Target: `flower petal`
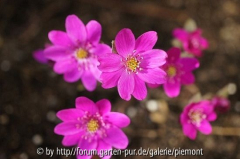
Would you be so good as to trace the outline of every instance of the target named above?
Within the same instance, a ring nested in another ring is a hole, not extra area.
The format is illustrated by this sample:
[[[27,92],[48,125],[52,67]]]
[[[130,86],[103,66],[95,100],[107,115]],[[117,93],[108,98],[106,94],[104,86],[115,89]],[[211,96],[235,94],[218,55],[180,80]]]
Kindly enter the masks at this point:
[[[94,44],[99,42],[99,41],[101,37],[102,30],[101,26],[97,21],[93,20],[92,20],[88,22],[86,26],[87,33],[88,37],[88,40],[89,42]]]
[[[183,74],[182,73],[181,79],[181,83],[185,85],[188,85],[194,83],[195,79],[195,78],[192,72],[187,72]]]
[[[93,114],[99,111],[98,110],[98,109],[94,102],[89,99],[85,97],[78,97],[75,102],[76,108],[80,109],[85,112],[85,111],[89,112]]]
[[[182,125],[183,127],[183,131],[184,135],[188,136],[190,139],[194,140],[196,138],[197,132],[196,128],[191,124],[184,124]]]
[[[147,52],[140,53],[140,57],[141,55],[143,59],[142,60],[140,64],[140,67],[143,68],[154,68],[159,67],[165,64],[166,62],[167,55],[165,51],[157,49],[152,49],[154,50],[145,51]]]
[[[74,82],[75,82],[79,80],[81,78],[83,71],[82,69],[78,69],[77,67],[75,68],[70,71],[64,73],[64,80],[67,82],[71,82],[69,83]]]
[[[82,43],[86,41],[87,37],[86,27],[85,26],[81,20],[75,15],[69,15],[66,19],[66,28],[68,36],[75,42],[80,43]]]
[[[45,56],[44,51],[43,49],[40,49],[33,52],[33,58],[40,63],[45,64],[49,63],[48,62],[48,60]]]
[[[60,46],[51,46],[47,48],[44,51],[44,56],[48,59],[55,61],[66,59],[70,54],[71,56],[71,52],[68,50],[67,49],[67,48]]]
[[[111,110],[111,105],[110,101],[106,99],[101,99],[103,100],[100,100],[96,102],[96,107],[97,105],[100,114],[103,115],[110,112]]]
[[[136,99],[141,100],[145,99],[147,95],[147,89],[144,81],[143,81],[137,76],[134,77],[135,81],[135,85],[133,93],[133,95]]]
[[[148,31],[137,38],[135,46],[135,50],[137,50],[137,52],[144,51],[146,51],[152,49],[156,43],[158,38],[157,36],[157,32],[153,31]]]
[[[116,49],[118,53],[119,54],[124,57],[127,57],[127,55],[133,52],[135,45],[135,38],[131,30],[125,28],[118,32],[117,37],[116,35],[115,41]]]
[[[100,63],[101,64],[97,67],[102,71],[105,72],[111,72],[116,71],[118,70],[124,66],[122,60],[121,62],[122,57],[117,54],[111,53],[109,53],[98,57],[98,59]]]
[[[179,60],[180,65],[181,63],[182,69],[183,70],[186,72],[194,70],[199,67],[200,63],[199,62],[196,58],[182,58],[180,59]]]
[[[173,36],[178,39],[182,41],[184,41],[188,39],[189,34],[186,30],[179,28],[177,28],[173,30]]]
[[[84,114],[84,112],[83,111],[79,109],[71,108],[72,109],[67,109],[61,110],[57,112],[56,116],[63,121],[77,121],[79,117],[83,116]]]
[[[83,132],[79,132],[81,133],[76,133],[78,134],[64,136],[63,141],[62,139],[62,144],[65,146],[74,146],[78,144],[81,138],[81,136],[85,133]]]
[[[97,84],[97,80],[96,79],[92,74],[93,73],[89,72],[87,70],[85,71],[84,72],[82,76],[82,82],[84,86],[88,91],[92,91],[96,88]]]
[[[181,51],[179,48],[173,47],[167,51],[168,58],[167,59],[168,63],[174,63],[178,61],[180,57]]]
[[[104,121],[109,122],[113,125],[114,125],[120,128],[127,127],[130,123],[130,121],[129,117],[128,117],[124,114],[116,112],[110,112],[106,114],[103,117]]]
[[[97,140],[93,140],[90,142],[89,140],[85,139],[81,139],[78,145],[78,147],[82,150],[86,151],[86,154],[82,155],[78,154],[77,158],[80,159],[88,159],[92,158],[92,150],[96,150],[98,142],[97,144]]]
[[[111,155],[113,154],[109,153],[111,154],[107,153],[107,152],[111,152],[112,149],[112,146],[108,144],[102,140],[100,140],[102,139],[98,140],[98,144],[97,149],[99,157],[103,159],[107,159],[111,158]],[[110,155],[107,155],[105,154],[109,154]]]
[[[153,84],[147,83],[147,86],[150,88],[156,88],[160,86],[160,84]]]
[[[209,121],[213,121],[217,119],[217,114],[215,112],[211,112],[213,113],[208,114],[207,119]]]
[[[209,43],[208,43],[207,39],[203,38],[200,38],[200,44],[202,49],[207,49],[209,47]]]
[[[170,98],[176,97],[178,96],[180,92],[181,86],[180,82],[179,82],[175,80],[174,82],[166,81],[168,82],[164,83],[163,88],[164,86],[164,90],[168,97],[172,97]]]
[[[133,74],[128,74],[127,71],[123,71],[123,72],[120,78],[119,77],[118,86],[118,91],[121,98],[127,100],[127,101],[131,99],[131,95],[134,89],[135,85],[134,78]]]
[[[212,104],[213,103],[207,100],[203,100],[199,103],[198,103],[197,107],[201,109],[202,109],[203,113],[208,115],[212,113],[214,110],[214,105]]]
[[[200,132],[206,135],[210,134],[212,132],[212,128],[210,124],[207,120],[203,120],[200,125],[201,126],[197,127]]]
[[[77,63],[76,60],[72,59],[73,58],[69,58],[64,60],[58,61],[54,64],[53,70],[54,68],[54,72],[59,73],[57,74],[62,74],[66,72],[71,71],[75,68],[77,67]]]
[[[154,84],[161,84],[165,83],[166,79],[166,72],[159,68],[156,68],[152,69],[145,69],[141,71],[137,74],[140,79],[147,83]]]
[[[191,47],[191,45],[186,41],[187,42],[183,42],[183,46],[184,50],[191,54],[192,54],[197,57],[201,57],[202,55],[202,53],[201,48],[195,48]]]
[[[181,113],[180,118],[180,122],[182,125],[189,122],[187,121],[189,120],[186,112],[185,111]]]
[[[57,134],[62,135],[71,135],[81,132],[82,130],[77,128],[77,126],[78,122],[74,121],[75,122],[64,122],[59,124],[54,128],[54,132]]]
[[[124,70],[123,69],[119,69],[119,70],[112,72],[103,72],[100,77],[100,78],[102,82],[102,87],[106,89],[109,88],[115,87],[118,83],[118,81]]]
[[[96,66],[90,68],[90,71],[94,78],[98,81],[100,81],[100,76],[102,72],[102,70],[101,72],[97,66],[100,64],[96,64]]]
[[[49,32],[48,37],[51,42],[55,45],[70,47],[73,47],[74,45],[70,38],[68,37],[67,33],[66,33],[62,31],[54,31],[56,30]]]
[[[105,142],[114,147],[117,149],[125,149],[127,147],[128,143],[129,142],[127,137],[122,130],[116,127],[112,127],[108,129],[107,130],[107,136],[103,139],[104,141]]]
[[[108,45],[104,44],[99,44],[94,47],[88,50],[95,55],[100,56],[102,56],[102,54],[111,53],[111,49]]]

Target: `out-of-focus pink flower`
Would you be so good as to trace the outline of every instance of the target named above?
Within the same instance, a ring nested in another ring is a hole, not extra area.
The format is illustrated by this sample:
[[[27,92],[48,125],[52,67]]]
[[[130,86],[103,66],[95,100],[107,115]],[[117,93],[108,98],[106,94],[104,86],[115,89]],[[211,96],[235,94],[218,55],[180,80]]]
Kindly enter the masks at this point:
[[[212,99],[212,103],[214,106],[215,110],[220,112],[223,113],[227,112],[229,110],[230,106],[230,101],[226,98],[217,96]]]
[[[37,49],[39,50],[35,50],[33,53],[33,58],[40,63],[45,64],[46,64],[50,63],[50,65],[52,61],[47,59],[45,56],[44,51],[44,49]],[[51,46],[51,45],[47,43],[46,45],[45,43],[45,48],[47,48]]]
[[[139,100],[143,100],[147,95],[147,91],[145,83],[157,84],[161,84],[165,82],[165,77],[166,73],[160,68],[166,61],[165,58],[167,57],[166,53],[162,50],[156,49],[152,49],[155,44],[157,40],[157,33],[153,31],[150,31],[143,34],[135,40],[135,37],[130,29],[122,29],[117,35],[115,39],[115,44],[117,53],[110,53],[98,58],[100,63],[99,68],[102,72],[101,79],[103,88],[111,88],[117,86],[119,94],[121,98],[126,100],[130,100],[132,95]]]
[[[213,121],[216,120],[217,116],[215,112],[214,113],[214,108],[213,104],[210,101],[204,100],[197,103],[192,103],[185,107],[182,113],[181,112],[180,121],[181,122],[183,129],[183,133],[188,137],[193,140],[195,139],[197,134],[197,130],[206,135],[210,134],[212,132],[212,128],[209,122],[209,121]]]
[[[81,20],[75,15],[69,15],[66,19],[66,32],[60,31],[55,30],[50,32],[48,36],[53,45],[45,49],[44,53],[46,58],[55,61],[54,68],[53,68],[56,73],[60,74],[64,74],[64,80],[68,82],[75,82],[81,79],[83,84],[88,91],[92,91],[95,89],[101,73],[97,67],[99,63],[97,57],[99,55],[106,53],[111,52],[110,46],[103,44],[99,43],[101,35],[101,25],[97,21],[93,20],[91,21],[85,26]]]
[[[182,42],[184,50],[198,57],[200,57],[202,54],[202,50],[207,49],[209,45],[207,39],[206,39],[201,36],[202,32],[201,29],[196,29],[196,30],[192,32],[187,32],[186,30],[179,28],[177,28],[173,30],[173,36],[177,39]]]
[[[45,57],[44,53],[44,49],[39,49],[33,52],[33,58],[40,63],[45,64],[46,64],[48,63],[48,59]]]
[[[63,122],[57,125],[54,130],[55,134],[64,135],[62,142],[63,146],[71,146],[78,145],[79,148],[83,150],[97,150],[101,158],[102,157],[100,153],[103,149],[105,153],[107,150],[111,150],[113,146],[118,149],[125,149],[128,144],[128,138],[121,129],[122,128],[128,126],[131,120],[124,114],[115,112],[111,112],[111,104],[107,99],[103,99],[95,103],[89,99],[85,97],[78,97],[76,100],[76,108],[72,109],[68,109],[62,110],[57,113],[57,117],[61,119]],[[82,156],[78,156],[79,159],[86,158],[91,158],[91,156]],[[106,156],[103,158],[109,158],[112,156]]]
[[[167,74],[166,81],[163,85],[165,92],[169,97],[175,97],[179,95],[181,87],[182,84],[187,85],[194,83],[195,79],[194,75],[193,75],[192,71],[199,67],[199,63],[197,59],[195,58],[180,58],[181,50],[178,48],[172,47],[174,48],[169,49],[167,52],[168,55],[166,64],[161,67],[166,71]],[[155,88],[161,85],[158,85],[148,84],[149,87],[154,88]]]

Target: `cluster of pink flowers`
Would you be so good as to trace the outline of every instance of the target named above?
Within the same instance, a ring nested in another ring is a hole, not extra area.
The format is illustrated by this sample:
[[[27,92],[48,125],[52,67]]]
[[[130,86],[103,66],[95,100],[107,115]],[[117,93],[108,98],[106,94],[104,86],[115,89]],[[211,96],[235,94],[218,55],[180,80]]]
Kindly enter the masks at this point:
[[[44,50],[39,50],[34,53],[35,59],[42,63],[46,63],[51,60],[54,65],[53,69],[56,73],[64,75],[64,80],[68,82],[75,82],[81,80],[85,88],[89,91],[93,91],[97,85],[97,81],[101,82],[103,88],[107,89],[117,87],[120,97],[125,100],[130,100],[132,95],[139,100],[145,99],[147,95],[146,82],[150,87],[154,87],[162,85],[166,93],[170,97],[177,97],[180,92],[181,85],[188,85],[194,83],[195,79],[192,71],[199,67],[199,61],[195,58],[185,57],[181,57],[181,50],[177,48],[170,48],[167,52],[157,49],[152,49],[157,41],[157,33],[154,31],[150,31],[143,34],[136,39],[130,29],[123,29],[116,35],[115,42],[116,53],[113,53],[108,45],[100,43],[102,29],[100,24],[94,20],[91,21],[85,26],[81,20],[75,15],[71,15],[66,18],[66,32],[53,30],[49,34],[49,39],[52,44],[47,46]],[[173,31],[173,35],[182,42],[185,50],[196,55],[200,55],[202,49],[207,48],[208,44],[207,40],[201,36],[201,30],[199,29],[190,33],[182,29],[177,28]]]
[[[172,47],[167,52],[167,56],[166,63],[161,67],[166,73],[166,81],[163,85],[164,90],[168,97],[173,98],[173,97],[177,97],[180,93],[181,85],[189,85],[194,83],[195,82],[195,78],[192,72],[194,70],[198,68],[200,64],[199,63],[199,62],[196,58],[192,57],[181,57],[181,50],[180,48]],[[201,29],[196,29],[195,31],[191,32],[187,32],[187,31],[183,29],[178,28],[173,30],[173,36],[181,42],[183,46],[184,51],[185,51],[198,57],[202,55],[202,50],[206,49],[208,46],[208,41],[200,35],[202,34]],[[148,83],[149,88],[155,88],[161,85],[157,84],[154,84]]]
[[[197,137],[197,130],[206,135],[210,135],[212,131],[212,127],[210,121],[216,120],[217,116],[216,111],[222,112],[226,112],[230,107],[230,103],[228,99],[221,97],[217,96],[210,100],[203,100],[196,103],[191,103],[185,107],[183,111],[180,116],[180,121],[182,125],[184,135],[188,137],[193,140]],[[195,79],[191,71],[199,67],[199,63],[196,58],[186,57],[180,58],[180,49],[173,48],[168,51],[168,57],[167,62],[164,66],[164,69],[167,73],[167,81],[164,85],[164,89],[166,93],[169,97],[175,97],[179,95],[180,91],[180,85],[183,84],[187,85],[194,83]],[[182,47],[184,51],[193,55],[196,57],[202,57],[202,50],[207,49],[209,45],[207,40],[201,36],[202,32],[199,28],[189,33],[186,29],[177,28],[173,30],[173,36],[182,43]]]
[[[64,80],[68,82],[75,82],[81,79],[83,84],[88,91],[92,91],[96,88],[97,80],[102,83],[102,87],[106,89],[117,86],[120,97],[126,100],[130,100],[132,95],[139,100],[143,100],[147,95],[147,89],[145,83],[156,84],[163,84],[166,80],[166,72],[160,67],[165,64],[167,55],[166,55],[165,51],[157,49],[152,49],[157,40],[157,33],[153,31],[146,32],[136,39],[130,29],[123,29],[116,35],[115,42],[117,53],[113,53],[108,45],[100,43],[101,31],[101,25],[97,22],[93,20],[91,21],[85,26],[79,18],[74,15],[71,15],[66,18],[66,33],[61,31],[51,31],[48,36],[52,44],[44,49],[34,52],[35,59],[42,63],[47,63],[50,59],[54,64],[53,69],[56,73],[64,75]]]
[[[181,85],[188,85],[194,83],[195,78],[192,72],[200,66],[199,61],[193,57],[181,57],[181,49],[173,47],[166,52],[162,50],[153,48],[157,41],[158,37],[156,31],[150,31],[143,34],[136,38],[131,30],[126,28],[119,31],[116,36],[113,47],[117,50],[113,52],[109,46],[100,42],[102,30],[101,25],[95,20],[88,22],[86,26],[83,23],[76,15],[69,15],[66,19],[66,32],[54,30],[49,32],[48,36],[51,44],[40,50],[35,51],[33,55],[37,61],[44,64],[51,63],[55,73],[62,74],[66,82],[75,82],[81,80],[85,88],[89,91],[93,91],[97,85],[97,81],[101,82],[103,88],[106,89],[116,87],[121,98],[128,101],[132,96],[139,100],[145,99],[147,95],[147,89],[146,84],[150,87],[157,87],[162,85],[168,97],[177,97],[180,93]],[[107,99],[103,99],[95,103],[86,97],[78,97],[76,100],[76,108],[62,110],[57,113],[57,117],[63,121],[55,127],[54,132],[64,136],[62,143],[65,146],[72,146],[77,145],[79,148],[89,150],[96,149],[101,158],[100,150],[111,150],[113,147],[119,149],[125,149],[128,144],[128,138],[121,129],[130,124],[130,119],[124,114],[115,112],[111,112],[111,103]],[[191,139],[195,139],[197,135],[197,129],[204,134],[211,134],[212,128],[209,121],[214,121],[217,117],[215,109],[223,112],[229,109],[229,102],[226,98],[216,97],[210,101],[204,100],[197,103],[192,103],[185,107],[181,115],[180,120],[183,127],[183,133]],[[202,50],[208,48],[208,43],[206,39],[202,37],[200,29],[190,32],[178,28],[173,31],[174,37],[181,41],[184,50],[198,57],[202,55]],[[79,154],[78,158],[90,158],[93,156],[80,156]],[[109,158],[112,156],[106,156],[103,158]]]

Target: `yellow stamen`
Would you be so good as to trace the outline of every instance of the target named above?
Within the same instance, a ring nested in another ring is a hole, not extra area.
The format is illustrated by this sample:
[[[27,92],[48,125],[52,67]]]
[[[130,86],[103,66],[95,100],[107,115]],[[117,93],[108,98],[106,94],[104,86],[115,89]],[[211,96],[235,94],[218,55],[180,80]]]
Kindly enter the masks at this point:
[[[87,128],[89,132],[96,132],[98,130],[99,126],[98,121],[93,119],[91,119],[87,124]]]
[[[88,56],[88,52],[86,50],[82,49],[78,49],[76,53],[77,58],[79,59],[83,59],[87,57]]]
[[[200,123],[201,122],[203,118],[203,114],[201,112],[197,111],[193,111],[189,113],[189,117],[193,123]]]
[[[169,68],[168,66],[167,74],[171,77],[175,76],[177,71],[175,67],[171,66]]]
[[[131,58],[127,59],[126,64],[127,68],[132,71],[136,71],[136,69],[137,69],[139,65],[139,61],[135,58],[133,57],[129,57]]]

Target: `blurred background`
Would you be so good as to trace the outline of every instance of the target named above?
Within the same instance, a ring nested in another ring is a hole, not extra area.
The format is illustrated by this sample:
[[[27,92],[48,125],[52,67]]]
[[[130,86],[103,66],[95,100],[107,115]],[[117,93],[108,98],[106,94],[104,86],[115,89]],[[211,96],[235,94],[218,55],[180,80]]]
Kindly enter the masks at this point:
[[[209,94],[214,94],[220,89],[229,83],[234,83],[239,88],[240,82],[240,0],[220,0],[216,1],[202,0],[169,0],[165,1],[155,0],[37,0],[0,0],[0,7],[0,159],[28,159],[49,158],[45,155],[40,156],[35,152],[38,147],[47,147],[52,149],[64,147],[61,144],[62,136],[54,134],[53,129],[59,121],[55,115],[58,110],[75,107],[75,98],[79,96],[85,96],[95,101],[104,98],[111,100],[114,111],[126,113],[131,119],[131,125],[124,129],[130,141],[127,149],[152,148],[178,148],[203,149],[204,156],[180,156],[177,158],[240,159],[240,100],[239,91],[229,97],[231,104],[230,112],[219,115],[217,120],[213,124],[213,133],[208,136],[198,133],[197,139],[193,141],[184,136],[179,121],[179,116],[183,108],[196,93]],[[200,59],[201,65],[199,69],[195,71],[196,81],[195,85],[184,86],[179,97],[172,99],[167,98],[161,88],[151,89],[146,100],[141,102],[134,99],[128,102],[121,100],[115,88],[107,90],[102,89],[100,84],[95,92],[88,92],[84,90],[80,82],[74,83],[66,83],[61,76],[54,73],[49,65],[40,64],[33,59],[32,52],[37,49],[42,48],[48,41],[47,33],[52,30],[65,30],[65,18],[70,14],[75,14],[85,23],[93,19],[99,21],[103,27],[102,41],[110,45],[118,31],[123,28],[131,28],[136,37],[149,30],[157,30],[159,39],[155,47],[167,50],[171,47],[172,30],[177,27],[182,27],[187,19],[191,18],[195,20],[198,26],[203,29],[203,36],[209,40],[211,46]],[[128,158],[150,158],[145,156],[128,156]],[[67,157],[54,155],[53,159],[63,159]],[[161,156],[161,158],[175,158],[172,156]],[[115,156],[111,158],[125,158],[122,156]],[[68,158],[76,158],[74,155]]]

